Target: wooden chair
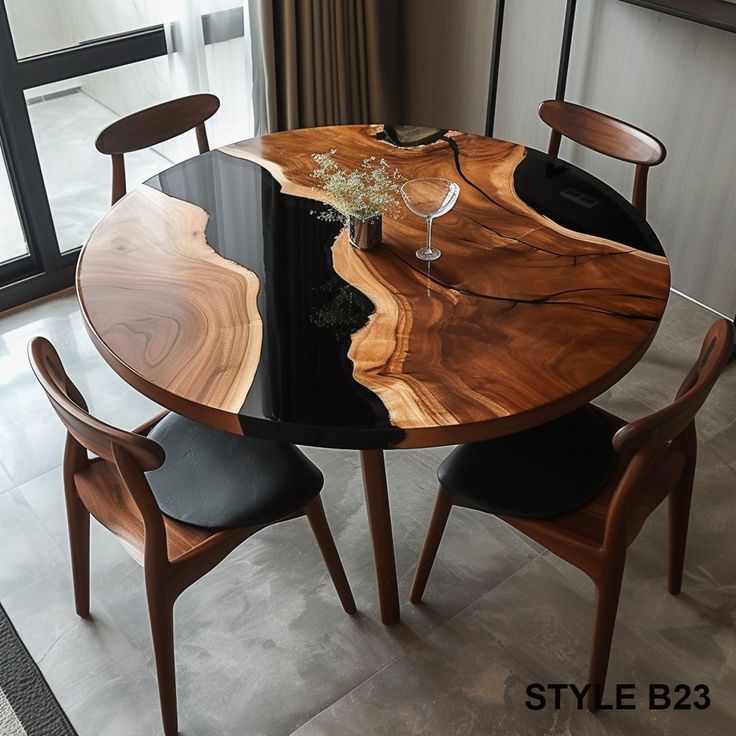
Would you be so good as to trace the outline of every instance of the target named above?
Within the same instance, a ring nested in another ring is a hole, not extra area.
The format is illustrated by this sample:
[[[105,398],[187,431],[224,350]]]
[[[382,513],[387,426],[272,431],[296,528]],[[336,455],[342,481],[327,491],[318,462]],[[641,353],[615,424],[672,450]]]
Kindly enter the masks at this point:
[[[438,472],[440,489],[411,590],[411,602],[420,602],[451,508],[456,505],[493,513],[591,577],[597,588],[587,707],[595,711],[600,705],[606,675],[627,547],[634,541],[646,519],[666,497],[669,504],[668,590],[674,595],[680,592],[695,466],[697,442],[694,418],[728,360],[735,336],[732,322],[724,319],[715,322],[708,332],[699,357],[685,379],[672,405],[629,423],[591,405],[536,429],[481,443],[460,446],[445,459]]]
[[[90,514],[115,535],[143,567],[157,673],[164,731],[167,736],[177,734],[177,716],[173,625],[173,607],[178,595],[217,565],[244,540],[277,521],[307,516],[344,609],[349,615],[355,612],[355,603],[323,510],[320,495],[323,479],[320,472],[296,447],[223,433],[166,412],[131,433],[108,425],[90,415],[83,397],[66,374],[56,350],[46,338],[37,337],[29,344],[29,362],[67,432],[63,471],[76,610],[81,617],[89,617],[89,524]]]
[[[546,100],[539,105],[538,112],[540,117],[552,130],[548,151],[549,155],[558,156],[561,140],[563,135],[586,147],[608,156],[635,164],[636,168],[631,202],[646,217],[647,181],[649,168],[663,162],[666,156],[665,146],[650,134],[628,123],[588,108],[561,100]]]
[[[98,151],[112,157],[112,199],[111,204],[115,204],[126,192],[126,180],[124,154],[143,149],[173,138],[195,128],[199,152],[204,153],[210,151],[204,122],[212,116],[219,108],[220,102],[216,96],[209,94],[197,94],[189,96],[175,99],[137,112],[119,119],[102,130],[98,136],[95,144]]]

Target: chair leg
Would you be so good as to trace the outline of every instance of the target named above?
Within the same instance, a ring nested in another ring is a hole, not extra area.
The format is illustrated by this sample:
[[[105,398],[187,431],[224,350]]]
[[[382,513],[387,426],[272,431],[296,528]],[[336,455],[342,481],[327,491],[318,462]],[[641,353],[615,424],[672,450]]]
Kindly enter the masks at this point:
[[[690,512],[696,462],[696,443],[689,450],[685,469],[678,485],[670,494],[668,500],[668,589],[671,594],[676,595],[680,593],[681,589]]]
[[[174,601],[170,599],[165,587],[159,582],[155,583],[147,581],[147,595],[153,645],[163,726],[164,736],[177,736],[178,726],[174,645],[173,612]]]
[[[304,510],[325,562],[342,605],[346,613],[352,615],[356,613],[355,601],[328,523],[320,496],[318,495],[305,506]]]
[[[72,570],[74,596],[76,612],[80,617],[88,618],[90,613],[90,595],[89,566],[90,560],[90,514],[78,496],[74,480],[74,471],[83,464],[84,450],[77,444],[73,444],[68,438],[64,459],[64,490]]]
[[[67,519],[71,557],[74,596],[76,612],[80,617],[88,618],[90,614],[90,582],[89,578],[90,560],[90,514],[78,498],[72,499],[67,495]]]
[[[669,496],[668,542],[669,546],[668,565],[668,589],[671,594],[676,595],[681,591],[687,537],[692,493],[692,483],[688,483],[684,489],[680,487]]]
[[[601,704],[608,666],[622,580],[624,564],[622,559],[617,565],[610,567],[596,584],[596,597],[593,641],[588,681],[592,686],[589,692],[587,700],[587,706],[590,711],[597,711]]]
[[[433,565],[440,542],[452,507],[452,500],[448,492],[440,485],[433,513],[417,566],[409,600],[415,604],[421,601],[431,569]]]

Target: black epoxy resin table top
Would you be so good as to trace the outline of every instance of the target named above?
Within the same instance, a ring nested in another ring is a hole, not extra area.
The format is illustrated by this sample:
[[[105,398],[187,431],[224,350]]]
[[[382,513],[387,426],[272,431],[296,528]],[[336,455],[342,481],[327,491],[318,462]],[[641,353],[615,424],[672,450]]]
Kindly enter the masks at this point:
[[[652,340],[668,299],[669,269],[660,245],[648,224],[625,199],[597,179],[564,162],[514,144],[453,131],[342,125],[258,137],[193,158],[169,169],[127,195],[101,220],[80,257],[77,292],[91,335],[104,357],[133,386],[170,409],[223,429],[310,445],[364,449],[434,445],[485,439],[547,421],[594,398],[623,376],[638,360]],[[345,168],[357,168],[366,157],[383,158],[407,179],[433,176],[455,180],[462,189],[454,210],[435,221],[432,234],[443,255],[429,266],[413,255],[423,241],[423,221],[407,211],[398,220],[384,219],[382,244],[373,251],[354,250],[340,224],[319,219],[322,193],[314,188],[312,154],[332,150]]]

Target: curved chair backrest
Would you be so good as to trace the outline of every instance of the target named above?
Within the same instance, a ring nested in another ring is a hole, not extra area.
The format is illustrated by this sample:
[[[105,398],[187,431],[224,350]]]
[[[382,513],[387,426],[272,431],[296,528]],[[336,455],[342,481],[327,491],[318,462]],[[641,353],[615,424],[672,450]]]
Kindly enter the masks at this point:
[[[620,532],[636,534],[646,515],[630,523],[638,525],[636,529],[626,529],[631,509],[637,505],[634,498],[643,488],[647,474],[670,446],[682,452],[686,461],[694,467],[696,447],[695,418],[729,359],[734,345],[734,326],[728,319],[718,319],[708,330],[698,358],[683,382],[673,403],[664,408],[621,427],[613,437],[613,448],[621,455],[629,458],[629,464],[614,494],[606,527],[606,539],[621,539]]]
[[[166,553],[166,536],[163,516],[143,472],[162,466],[165,459],[164,450],[154,441],[144,436],[116,428],[101,421],[90,415],[82,395],[69,378],[53,345],[44,337],[36,337],[29,343],[29,359],[34,372],[52,405],[68,432],[64,460],[66,493],[75,492],[68,487],[68,476],[84,469],[90,462],[86,450],[117,466],[119,474],[142,518],[145,530],[145,547],[153,554],[163,558]],[[89,499],[82,502],[87,506]]]
[[[96,140],[96,147],[100,152],[111,156],[113,170],[112,205],[126,193],[125,171],[123,154],[143,149],[173,138],[195,128],[199,152],[204,153],[210,150],[204,124],[219,108],[220,102],[216,96],[209,94],[196,94],[189,96],[175,99],[137,112],[119,119],[101,131]]]
[[[642,215],[646,215],[646,200],[647,178],[649,168],[663,162],[666,156],[665,146],[657,139],[645,131],[628,123],[583,106],[578,105],[562,100],[546,100],[539,105],[538,112],[539,116],[552,130],[548,152],[552,156],[558,157],[561,139],[563,135],[586,147],[608,156],[636,165],[632,202]]]
[[[688,373],[677,394],[675,401],[668,406],[652,414],[632,422],[618,430],[613,441],[614,447],[620,454],[631,455],[641,450],[650,443],[661,449],[671,442],[690,424],[705,401],[729,359],[733,348],[734,338],[734,326],[729,320],[722,318],[713,323],[707,333],[698,358]]]
[[[71,436],[89,451],[110,462],[114,462],[114,448],[119,447],[128,453],[140,466],[143,471],[156,469],[164,462],[164,450],[154,441],[144,436],[116,428],[101,421],[90,415],[84,398],[65,372],[61,359],[53,346],[46,338],[36,337],[29,343],[29,358],[33,371],[59,417]]]

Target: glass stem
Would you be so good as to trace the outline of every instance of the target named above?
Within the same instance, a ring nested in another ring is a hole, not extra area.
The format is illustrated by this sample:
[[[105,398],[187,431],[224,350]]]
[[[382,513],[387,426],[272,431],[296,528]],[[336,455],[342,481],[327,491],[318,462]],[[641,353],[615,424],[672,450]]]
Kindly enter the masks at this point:
[[[426,232],[425,249],[425,253],[428,254],[432,252],[431,234],[432,224],[432,218],[427,216],[426,221]]]

